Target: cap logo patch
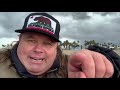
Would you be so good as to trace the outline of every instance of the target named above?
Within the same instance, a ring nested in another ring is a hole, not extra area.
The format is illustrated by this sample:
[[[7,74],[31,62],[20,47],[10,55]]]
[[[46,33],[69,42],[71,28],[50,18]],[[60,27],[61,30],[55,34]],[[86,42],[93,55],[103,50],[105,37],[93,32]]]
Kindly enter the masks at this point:
[[[31,16],[29,20],[28,27],[27,25],[28,28],[32,27],[44,29],[49,31],[53,33],[54,35],[54,30],[51,25],[51,20],[45,17],[41,16],[38,16],[34,17],[36,16]]]

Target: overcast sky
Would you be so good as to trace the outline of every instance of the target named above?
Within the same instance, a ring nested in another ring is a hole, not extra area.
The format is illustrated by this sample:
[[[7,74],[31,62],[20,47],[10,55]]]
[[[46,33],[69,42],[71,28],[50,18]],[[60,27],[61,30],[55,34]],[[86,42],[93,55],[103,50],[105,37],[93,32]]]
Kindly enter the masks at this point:
[[[47,12],[52,15],[57,19],[58,19],[61,25],[60,38],[61,41],[67,40],[67,39],[71,41],[71,42],[75,40],[76,41],[80,41],[81,45],[85,40],[96,40],[96,41],[101,43],[104,42],[111,42],[116,44],[120,44],[120,12]],[[0,48],[2,44],[8,44],[14,41],[18,40],[18,34],[14,32],[14,30],[19,29],[21,29],[23,25],[25,17],[32,12],[0,12]]]

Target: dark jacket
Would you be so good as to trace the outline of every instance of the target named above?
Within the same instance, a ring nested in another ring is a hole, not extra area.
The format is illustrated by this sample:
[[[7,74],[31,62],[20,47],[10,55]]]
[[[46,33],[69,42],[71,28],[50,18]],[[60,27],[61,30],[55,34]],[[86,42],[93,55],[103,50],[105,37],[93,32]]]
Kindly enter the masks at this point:
[[[110,78],[120,78],[120,56],[115,52],[111,49],[106,48],[94,45],[93,46],[89,46],[88,49],[94,51],[98,52],[104,55],[104,57],[105,55],[107,59],[113,64],[114,68],[114,73],[112,77]]]

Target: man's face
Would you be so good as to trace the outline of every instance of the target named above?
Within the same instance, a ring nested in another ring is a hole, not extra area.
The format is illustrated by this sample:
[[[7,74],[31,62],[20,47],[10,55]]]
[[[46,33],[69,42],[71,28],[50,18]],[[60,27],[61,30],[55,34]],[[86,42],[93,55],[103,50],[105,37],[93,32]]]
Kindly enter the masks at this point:
[[[58,43],[52,40],[48,37],[44,35],[36,33],[30,33],[26,32],[28,33],[23,33],[20,37],[19,44],[17,50],[17,54],[21,62],[24,66],[28,72],[34,75],[39,75],[44,73],[52,66],[54,61],[56,57],[57,51],[57,47]]]

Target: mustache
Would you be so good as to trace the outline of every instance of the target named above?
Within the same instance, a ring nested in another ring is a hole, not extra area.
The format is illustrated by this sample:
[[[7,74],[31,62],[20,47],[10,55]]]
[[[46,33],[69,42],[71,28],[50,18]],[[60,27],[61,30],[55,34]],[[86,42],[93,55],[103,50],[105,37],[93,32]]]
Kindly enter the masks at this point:
[[[32,53],[28,56],[34,58],[48,58],[48,55],[46,54],[38,54]]]

